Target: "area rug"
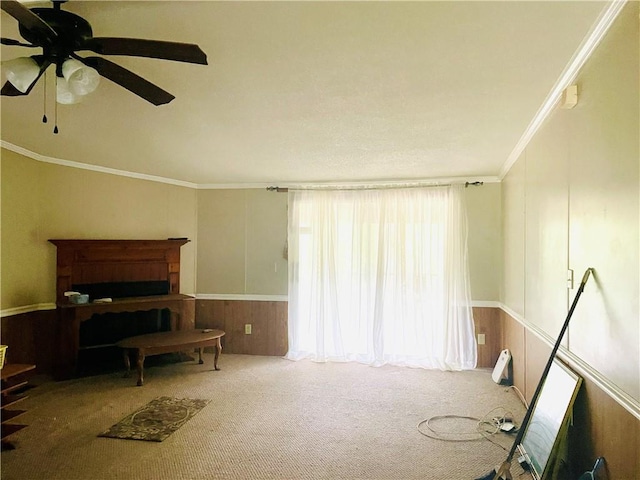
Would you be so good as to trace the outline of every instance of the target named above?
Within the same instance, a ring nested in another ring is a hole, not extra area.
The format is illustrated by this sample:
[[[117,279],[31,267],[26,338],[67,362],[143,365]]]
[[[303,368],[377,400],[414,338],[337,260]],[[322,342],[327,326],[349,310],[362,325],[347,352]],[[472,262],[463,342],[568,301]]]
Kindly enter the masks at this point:
[[[104,432],[97,436],[106,437],[161,442],[177,430],[211,401],[207,399],[174,398],[165,396],[156,398],[143,407],[130,414]]]

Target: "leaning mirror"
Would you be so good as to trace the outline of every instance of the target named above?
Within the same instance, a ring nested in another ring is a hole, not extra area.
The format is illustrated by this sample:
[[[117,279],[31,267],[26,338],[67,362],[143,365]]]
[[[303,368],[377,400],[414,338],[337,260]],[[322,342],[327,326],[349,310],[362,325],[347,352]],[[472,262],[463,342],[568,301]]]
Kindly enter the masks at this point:
[[[572,411],[572,407],[582,381],[580,377],[557,360],[554,360],[550,369],[532,413],[531,419],[524,433],[519,449],[524,456],[531,469],[532,476],[537,480],[546,478],[549,474],[561,440],[561,435],[565,433]]]

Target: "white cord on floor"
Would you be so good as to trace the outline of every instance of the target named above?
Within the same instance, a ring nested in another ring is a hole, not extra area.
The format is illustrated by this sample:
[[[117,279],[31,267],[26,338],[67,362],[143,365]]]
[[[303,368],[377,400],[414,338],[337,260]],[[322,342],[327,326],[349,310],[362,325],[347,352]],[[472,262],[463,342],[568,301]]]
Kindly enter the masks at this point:
[[[510,385],[512,386],[508,386],[506,390],[508,391],[509,388],[513,388],[515,390],[523,404],[528,410],[529,406],[521,391],[514,385]]]
[[[490,438],[500,432],[502,424],[507,421],[513,421],[513,413],[500,406],[492,409],[481,418],[458,415],[448,415],[434,416],[421,421],[417,426],[419,433],[430,438],[443,441],[456,442],[460,442],[475,441],[485,439],[507,451],[509,450]],[[455,431],[437,430],[433,427],[432,422],[446,419],[451,419],[468,420],[476,422],[476,428],[472,431]],[[423,425],[427,427],[428,431],[421,429]],[[465,436],[470,438],[459,438],[459,436]]]

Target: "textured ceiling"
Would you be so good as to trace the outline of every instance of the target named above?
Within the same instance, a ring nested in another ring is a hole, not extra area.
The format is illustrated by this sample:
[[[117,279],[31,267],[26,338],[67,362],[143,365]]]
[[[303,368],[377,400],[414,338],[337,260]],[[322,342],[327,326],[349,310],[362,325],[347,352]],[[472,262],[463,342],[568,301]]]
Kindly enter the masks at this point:
[[[243,185],[440,179],[455,177],[496,177],[523,133],[605,6],[604,2],[512,2],[305,2],[89,1],[71,0],[62,7],[89,20],[95,35],[146,38],[198,44],[207,53],[209,66],[133,57],[108,57],[177,96],[171,103],[157,108],[106,79],[82,104],[57,107],[59,135],[52,134],[52,124],[41,123],[45,103],[43,78],[28,97],[1,97],[1,136],[6,145],[33,152],[36,157],[81,163],[198,184]],[[54,69],[47,76],[46,115],[54,117]],[[18,38],[16,21],[2,11],[2,37]],[[2,60],[34,53],[24,48],[2,46]]]

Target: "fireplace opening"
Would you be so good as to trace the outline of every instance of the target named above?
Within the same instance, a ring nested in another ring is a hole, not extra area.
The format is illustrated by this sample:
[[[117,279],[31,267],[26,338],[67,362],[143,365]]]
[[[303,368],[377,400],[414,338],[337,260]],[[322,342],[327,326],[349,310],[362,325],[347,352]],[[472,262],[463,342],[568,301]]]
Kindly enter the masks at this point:
[[[125,338],[145,334],[171,330],[170,313],[169,309],[153,309],[155,310],[132,312],[113,313],[95,314],[90,319],[81,323],[79,333],[79,343],[80,349],[97,348],[104,346],[112,346],[117,342]]]
[[[132,281],[106,282],[83,284],[73,284],[72,289],[80,293],[89,295],[90,299],[94,300],[100,298],[115,298],[138,297],[161,295],[166,295],[170,293],[170,285],[168,281],[160,280],[162,281]]]
[[[119,341],[128,337],[171,330],[171,313],[169,309],[155,309],[147,311],[95,314],[90,319],[81,323],[79,332],[78,375],[85,376],[124,370],[123,351],[114,345]],[[164,358],[150,359],[149,366],[177,361],[176,355],[171,354],[157,356]],[[135,365],[135,359],[132,359],[132,365]]]

